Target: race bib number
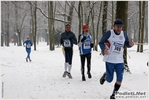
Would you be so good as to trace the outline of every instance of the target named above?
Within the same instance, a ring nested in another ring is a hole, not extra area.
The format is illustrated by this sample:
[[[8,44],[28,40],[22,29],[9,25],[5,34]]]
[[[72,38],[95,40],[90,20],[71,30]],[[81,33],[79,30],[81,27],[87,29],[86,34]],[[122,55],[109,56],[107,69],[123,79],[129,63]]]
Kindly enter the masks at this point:
[[[70,40],[66,39],[65,41],[64,39],[64,47],[71,47],[71,45]]]
[[[27,46],[26,44],[27,48],[31,48],[31,44],[27,44]]]
[[[85,42],[84,45],[84,49],[90,49],[90,42]]]
[[[114,53],[120,53],[122,50],[123,44],[118,43],[114,42],[112,50]]]

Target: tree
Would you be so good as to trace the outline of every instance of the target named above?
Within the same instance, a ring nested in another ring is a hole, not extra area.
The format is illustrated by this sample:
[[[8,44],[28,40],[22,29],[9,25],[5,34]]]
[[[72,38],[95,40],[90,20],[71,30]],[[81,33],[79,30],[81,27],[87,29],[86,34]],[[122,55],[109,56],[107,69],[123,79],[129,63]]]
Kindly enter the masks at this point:
[[[54,17],[53,10],[53,1],[48,1],[48,17],[51,19],[48,19],[48,23],[49,33],[49,37],[50,43],[49,50],[51,50],[51,51],[55,49],[54,42],[54,36],[55,38],[54,34],[55,36],[54,29],[54,22],[53,15]]]
[[[102,34],[104,34],[107,30],[107,17],[108,5],[108,1],[103,1],[103,13],[102,26]]]
[[[141,18],[142,14],[141,11],[142,13],[141,6],[141,1],[139,1],[139,28],[138,41],[137,52],[140,52],[140,48],[141,36],[141,28],[142,30],[141,25],[141,20],[142,22]]]
[[[141,36],[140,40],[141,38],[140,42],[141,46],[140,48],[140,52],[143,52],[143,48],[144,38],[144,25],[145,11],[145,1],[142,1],[142,8],[141,21]]]
[[[100,7],[98,18],[96,31],[96,37],[95,46],[95,50],[98,51],[98,47],[99,37],[99,30],[100,20],[102,8],[102,2],[101,0]]]
[[[128,1],[117,1],[117,5],[116,14],[116,19],[122,19],[124,23],[123,31],[124,30],[127,34],[127,25],[128,11]],[[125,45],[124,47],[124,54],[123,55],[125,67],[126,70],[129,71],[129,69],[127,61],[127,49]]]
[[[7,9],[6,18],[7,18],[6,31],[6,46],[9,46],[10,39],[9,36],[10,38],[9,33],[9,17],[10,19],[9,10],[9,5],[10,5],[8,0],[7,5],[8,6]]]
[[[78,6],[78,13],[79,25],[78,33],[81,34],[81,28],[83,24],[83,12],[82,1],[79,1]]]

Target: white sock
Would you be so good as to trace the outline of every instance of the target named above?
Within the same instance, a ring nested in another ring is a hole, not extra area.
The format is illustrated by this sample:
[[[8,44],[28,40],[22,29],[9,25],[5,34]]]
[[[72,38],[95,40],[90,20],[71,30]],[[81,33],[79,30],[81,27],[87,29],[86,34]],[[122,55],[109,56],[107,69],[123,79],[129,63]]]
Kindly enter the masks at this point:
[[[65,62],[64,64],[65,68],[65,71],[67,71],[68,63]]]
[[[68,71],[70,74],[72,66],[72,65],[68,64]]]

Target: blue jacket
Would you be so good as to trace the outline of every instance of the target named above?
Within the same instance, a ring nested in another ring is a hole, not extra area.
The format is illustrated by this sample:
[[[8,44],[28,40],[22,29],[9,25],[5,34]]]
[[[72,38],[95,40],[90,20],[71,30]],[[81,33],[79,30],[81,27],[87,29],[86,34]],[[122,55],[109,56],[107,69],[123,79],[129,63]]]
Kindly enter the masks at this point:
[[[26,45],[26,49],[31,49],[32,43],[32,41],[31,40],[27,40],[23,42],[23,45]]]
[[[100,49],[101,47],[102,52],[104,52],[105,48],[105,44],[110,36],[111,34],[110,30],[106,32],[101,39],[99,43]],[[126,47],[129,47],[127,48],[131,47],[129,44],[129,40],[127,35],[124,31],[125,43]],[[119,34],[114,31],[116,35],[120,35]]]
[[[91,35],[89,33],[86,37],[86,39],[83,43],[82,41],[80,48],[79,46],[79,49],[81,55],[91,53],[92,49],[91,47],[92,39]],[[82,40],[81,39],[86,35],[82,34],[80,36],[79,34],[78,43]]]

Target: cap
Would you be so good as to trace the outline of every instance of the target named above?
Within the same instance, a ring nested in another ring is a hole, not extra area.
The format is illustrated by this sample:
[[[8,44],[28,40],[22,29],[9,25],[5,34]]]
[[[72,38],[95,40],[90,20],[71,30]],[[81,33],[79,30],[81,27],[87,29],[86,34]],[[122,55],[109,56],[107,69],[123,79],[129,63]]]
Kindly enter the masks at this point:
[[[120,26],[123,27],[124,25],[122,20],[121,19],[117,19],[114,21],[114,25]]]
[[[82,30],[87,29],[90,27],[87,25],[83,25],[82,28]]]

